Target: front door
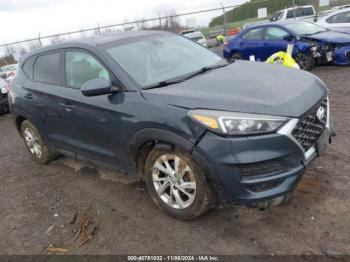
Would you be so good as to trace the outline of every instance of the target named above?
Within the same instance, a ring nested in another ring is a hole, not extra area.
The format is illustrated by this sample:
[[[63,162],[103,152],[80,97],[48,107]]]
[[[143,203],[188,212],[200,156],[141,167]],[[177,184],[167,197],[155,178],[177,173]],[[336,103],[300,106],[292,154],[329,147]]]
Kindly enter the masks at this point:
[[[278,27],[272,26],[268,27],[266,27],[265,35],[263,43],[264,49],[263,47],[263,52],[261,52],[261,57],[262,61],[266,61],[269,56],[280,51],[286,52],[287,51],[287,47],[289,42],[284,39],[290,35],[287,31],[286,31]]]

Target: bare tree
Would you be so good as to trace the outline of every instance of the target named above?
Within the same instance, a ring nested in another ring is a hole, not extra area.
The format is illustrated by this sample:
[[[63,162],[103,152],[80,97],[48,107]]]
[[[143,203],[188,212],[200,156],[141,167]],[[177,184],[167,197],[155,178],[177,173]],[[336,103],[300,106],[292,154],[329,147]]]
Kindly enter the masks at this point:
[[[50,42],[52,43],[50,44],[56,44],[62,41],[61,36],[59,35],[55,35],[55,36],[51,38]]]
[[[30,51],[34,51],[40,48],[41,48],[41,44],[40,43],[35,41],[31,41],[29,44],[28,50],[29,49]]]
[[[85,29],[81,28],[80,31],[81,29],[80,33],[80,36],[83,38],[87,37],[87,32],[83,30]]]

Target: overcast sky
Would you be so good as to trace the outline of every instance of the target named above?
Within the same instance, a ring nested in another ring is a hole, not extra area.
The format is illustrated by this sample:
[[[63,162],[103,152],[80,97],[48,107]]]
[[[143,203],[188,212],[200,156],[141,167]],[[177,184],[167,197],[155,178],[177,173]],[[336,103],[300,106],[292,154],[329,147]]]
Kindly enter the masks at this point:
[[[41,35],[49,35],[74,30],[93,27],[99,23],[101,26],[123,22],[127,19],[131,20],[142,17],[153,17],[158,15],[160,11],[174,9],[179,13],[187,12],[218,7],[220,6],[220,0],[118,0],[34,0],[0,0],[0,10],[1,26],[0,43],[5,43],[13,41],[36,37],[41,33]],[[195,15],[197,24],[203,25],[208,23],[212,17],[216,16],[218,13],[213,12],[205,14]],[[221,0],[225,6],[244,2],[248,0]]]

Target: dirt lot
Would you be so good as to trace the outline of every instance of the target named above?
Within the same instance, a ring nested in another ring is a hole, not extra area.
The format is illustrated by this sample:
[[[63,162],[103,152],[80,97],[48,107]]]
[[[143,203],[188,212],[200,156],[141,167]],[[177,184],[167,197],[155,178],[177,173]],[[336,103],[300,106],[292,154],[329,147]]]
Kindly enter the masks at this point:
[[[297,189],[293,200],[287,205],[264,211],[260,211],[243,207],[227,207],[218,209],[193,222],[183,222],[172,219],[156,208],[142,185],[129,184],[122,175],[103,170],[97,171],[71,159],[63,158],[44,166],[37,165],[26,150],[9,116],[0,116],[0,235],[0,254],[44,254],[50,245],[69,249],[68,254],[323,254],[327,252],[331,254],[350,254],[350,151],[350,68],[324,67],[313,71],[329,86],[332,113],[337,129],[337,136],[334,142],[323,156],[315,161]],[[92,208],[91,217],[97,220],[98,228],[92,239],[81,247],[76,246],[80,241],[72,241],[75,235],[71,222],[76,212],[81,212],[89,206]]]

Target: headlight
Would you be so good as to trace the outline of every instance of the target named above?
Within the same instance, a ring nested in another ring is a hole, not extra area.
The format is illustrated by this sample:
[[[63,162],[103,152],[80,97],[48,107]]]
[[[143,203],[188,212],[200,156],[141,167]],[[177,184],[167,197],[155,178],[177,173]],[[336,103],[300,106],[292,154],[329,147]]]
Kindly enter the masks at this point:
[[[242,113],[227,112],[223,111],[201,110],[192,110],[187,114],[193,119],[197,122],[201,124],[211,130],[217,133],[229,135],[243,135],[260,134],[271,133],[276,131],[284,125],[290,118],[254,114]]]

